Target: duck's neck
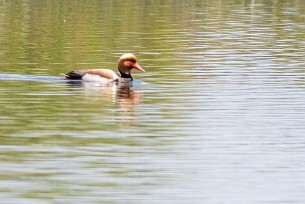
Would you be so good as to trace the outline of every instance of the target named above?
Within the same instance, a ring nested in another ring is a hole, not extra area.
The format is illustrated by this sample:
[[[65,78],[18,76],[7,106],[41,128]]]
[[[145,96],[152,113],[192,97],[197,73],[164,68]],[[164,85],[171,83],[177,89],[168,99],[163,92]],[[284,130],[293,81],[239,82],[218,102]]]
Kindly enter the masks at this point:
[[[119,71],[120,73],[122,78],[131,78],[131,77],[130,73],[126,74],[128,73],[123,73],[120,69]]]
[[[133,79],[130,73],[130,72],[125,73],[127,72],[123,73],[125,72],[123,72],[119,69],[120,74],[122,78],[130,78],[132,80]]]

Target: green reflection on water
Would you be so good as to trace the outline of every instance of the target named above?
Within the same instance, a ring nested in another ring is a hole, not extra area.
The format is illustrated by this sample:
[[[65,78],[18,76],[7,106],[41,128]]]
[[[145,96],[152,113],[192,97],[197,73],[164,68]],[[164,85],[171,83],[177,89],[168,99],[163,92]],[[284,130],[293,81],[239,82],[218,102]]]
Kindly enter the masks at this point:
[[[11,1],[1,1],[0,6],[1,11],[0,18],[0,63],[2,72],[25,73],[49,75],[55,75],[76,68],[91,68],[102,67],[115,69],[118,56],[125,52],[133,52],[139,55],[140,61],[143,59],[145,67],[151,68],[151,72],[157,71],[162,79],[162,73],[166,76],[172,72],[167,67],[178,67],[185,64],[189,61],[183,58],[180,53],[187,52],[190,45],[184,43],[192,40],[192,36],[186,35],[185,32],[199,27],[196,21],[200,21],[202,27],[207,32],[218,33],[227,28],[226,22],[235,17],[236,12],[242,12],[248,14],[243,17],[250,17],[240,20],[251,20],[251,16],[255,16],[256,11],[263,10],[270,15],[270,21],[285,20],[291,20],[297,22],[305,22],[302,14],[304,10],[304,3],[300,1],[252,1],[248,0],[228,1],[178,1],[128,1],[42,1],[29,0],[21,2]],[[275,27],[279,35],[286,35],[285,27]],[[262,18],[260,23],[270,23],[268,19]],[[259,19],[252,19],[254,23],[258,23]],[[223,40],[219,40],[216,44],[221,45]]]

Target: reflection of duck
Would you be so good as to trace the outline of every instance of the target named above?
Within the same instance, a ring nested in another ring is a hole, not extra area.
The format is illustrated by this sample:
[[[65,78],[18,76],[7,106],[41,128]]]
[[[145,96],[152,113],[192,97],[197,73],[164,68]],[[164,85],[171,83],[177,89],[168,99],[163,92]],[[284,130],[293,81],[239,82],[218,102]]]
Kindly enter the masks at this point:
[[[145,72],[145,70],[137,63],[137,59],[135,55],[131,54],[125,54],[120,57],[120,58],[118,62],[118,69],[120,73],[120,75],[116,74],[113,70],[105,69],[99,69],[79,70],[71,71],[65,75],[66,78],[72,80],[79,80],[91,82],[97,82],[105,84],[113,82],[119,82],[128,83],[132,81],[133,79],[130,73],[131,69],[135,68],[136,69]]]
[[[132,105],[139,104],[140,102],[141,94],[142,96],[141,92],[132,90],[129,88],[132,86],[128,85],[118,84],[118,86],[116,92],[116,98],[121,101],[121,103],[129,104]]]
[[[127,125],[127,126],[138,123],[137,122],[136,111],[137,104],[138,106],[141,102],[143,96],[141,91],[137,90],[132,90],[130,86],[126,86],[124,85],[122,86],[121,87],[119,83],[116,92],[116,98],[117,102],[119,105],[119,110],[121,117],[116,119],[120,120],[121,124],[125,126]]]
[[[119,82],[102,84],[98,82],[88,82],[88,83],[81,80],[68,80],[67,83],[72,89],[70,90],[81,90],[78,88],[81,88],[87,96],[104,96],[102,97],[98,97],[99,99],[104,100],[109,100],[109,101],[129,104],[138,104],[140,103],[141,95],[142,95],[141,91],[136,91],[132,90],[133,83],[117,83]]]
[[[104,104],[106,108],[112,109],[113,105],[115,105],[114,111],[117,113],[110,116],[113,120],[119,121],[122,125],[127,126],[137,123],[136,117],[137,113],[137,106],[141,103],[143,98],[143,94],[141,90],[132,90],[133,83],[113,83],[101,84],[97,82],[90,82],[88,83],[81,80],[67,80],[67,85],[69,85],[69,92],[74,91],[81,92],[85,94],[86,101],[93,101],[97,105]]]

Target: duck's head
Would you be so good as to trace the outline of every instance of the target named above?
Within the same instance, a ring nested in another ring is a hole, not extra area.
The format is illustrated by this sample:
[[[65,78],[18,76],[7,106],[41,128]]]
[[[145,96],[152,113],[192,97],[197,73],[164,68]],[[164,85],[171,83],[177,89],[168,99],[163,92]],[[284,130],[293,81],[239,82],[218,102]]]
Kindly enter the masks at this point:
[[[137,63],[137,59],[135,55],[131,54],[124,54],[119,58],[118,67],[118,68],[121,73],[121,74],[130,75],[130,70],[134,68],[140,71],[145,72],[145,70]]]

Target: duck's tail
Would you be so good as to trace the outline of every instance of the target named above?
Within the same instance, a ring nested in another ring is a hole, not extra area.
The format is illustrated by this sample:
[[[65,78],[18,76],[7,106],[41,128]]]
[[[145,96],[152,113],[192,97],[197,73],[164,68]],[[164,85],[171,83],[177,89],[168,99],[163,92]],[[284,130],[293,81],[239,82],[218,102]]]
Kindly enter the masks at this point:
[[[83,79],[82,78],[83,75],[82,74],[77,72],[78,71],[71,71],[66,74],[61,73],[60,75],[64,76],[66,79],[77,80]]]

